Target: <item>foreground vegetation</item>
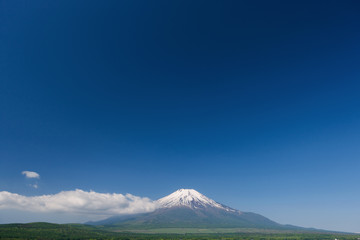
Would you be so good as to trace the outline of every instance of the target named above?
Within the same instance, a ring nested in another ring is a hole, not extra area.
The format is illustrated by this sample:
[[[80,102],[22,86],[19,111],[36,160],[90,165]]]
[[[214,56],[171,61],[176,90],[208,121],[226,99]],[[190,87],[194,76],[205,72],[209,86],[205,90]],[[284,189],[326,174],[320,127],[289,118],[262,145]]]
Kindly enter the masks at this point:
[[[341,240],[360,240],[360,235],[328,233],[311,233],[281,232],[252,231],[232,233],[228,232],[221,232],[203,233],[199,232],[182,234],[168,233],[145,233],[123,232],[113,232],[102,230],[92,226],[77,224],[61,224],[39,223],[33,223],[29,224],[8,224],[0,225],[0,239],[55,239],[81,240],[82,239],[100,239],[137,240],[153,240],[157,239],[166,240],[174,239],[183,240],[187,239],[190,240],[271,240],[332,240],[336,239]]]

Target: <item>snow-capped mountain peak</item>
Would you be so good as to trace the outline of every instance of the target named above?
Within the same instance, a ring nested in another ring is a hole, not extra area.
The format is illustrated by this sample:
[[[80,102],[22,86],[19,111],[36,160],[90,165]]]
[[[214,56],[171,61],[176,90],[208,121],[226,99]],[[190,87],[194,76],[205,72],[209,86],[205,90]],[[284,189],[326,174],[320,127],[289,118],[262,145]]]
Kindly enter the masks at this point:
[[[162,208],[183,207],[187,207],[195,209],[198,208],[206,208],[210,207],[223,209],[223,210],[235,212],[236,210],[232,209],[221,204],[216,202],[193,189],[179,189],[173,193],[158,200],[157,201],[161,209]]]

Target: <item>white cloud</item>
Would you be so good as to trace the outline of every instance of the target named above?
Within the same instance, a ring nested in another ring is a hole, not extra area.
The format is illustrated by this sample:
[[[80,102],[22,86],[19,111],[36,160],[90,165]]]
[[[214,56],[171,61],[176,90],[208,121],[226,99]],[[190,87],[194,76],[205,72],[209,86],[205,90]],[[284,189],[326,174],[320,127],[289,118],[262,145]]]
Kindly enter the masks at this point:
[[[41,176],[37,173],[32,171],[23,171],[22,174],[25,175],[26,178],[35,178],[39,179],[40,177]]]
[[[29,184],[29,186],[34,188],[37,189],[38,188],[38,184]]]
[[[63,191],[56,194],[50,195],[33,196],[29,197],[5,191],[0,191],[0,209],[13,209],[32,212],[55,213],[64,213],[79,214],[89,216],[93,216],[100,215],[105,217],[115,215],[141,213],[154,211],[157,207],[155,202],[147,198],[140,197],[129,194],[126,195],[113,193],[99,193],[92,191],[89,192],[78,189],[71,191]]]

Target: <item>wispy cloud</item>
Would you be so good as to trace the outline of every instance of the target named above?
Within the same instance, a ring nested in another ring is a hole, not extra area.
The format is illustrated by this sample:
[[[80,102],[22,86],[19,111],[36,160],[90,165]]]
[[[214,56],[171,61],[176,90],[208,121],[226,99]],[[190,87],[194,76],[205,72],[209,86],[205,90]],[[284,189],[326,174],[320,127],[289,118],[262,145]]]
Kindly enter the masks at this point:
[[[154,211],[157,207],[155,202],[145,197],[140,197],[129,194],[103,193],[99,193],[92,191],[89,192],[78,189],[73,191],[63,191],[56,194],[50,195],[33,196],[29,197],[5,191],[0,191],[0,209],[13,209],[36,212],[55,212],[72,213],[88,215],[98,215],[107,216],[123,214],[130,214]]]
[[[25,175],[26,178],[34,178],[39,179],[40,177],[40,176],[37,172],[29,171],[23,171],[22,174]]]

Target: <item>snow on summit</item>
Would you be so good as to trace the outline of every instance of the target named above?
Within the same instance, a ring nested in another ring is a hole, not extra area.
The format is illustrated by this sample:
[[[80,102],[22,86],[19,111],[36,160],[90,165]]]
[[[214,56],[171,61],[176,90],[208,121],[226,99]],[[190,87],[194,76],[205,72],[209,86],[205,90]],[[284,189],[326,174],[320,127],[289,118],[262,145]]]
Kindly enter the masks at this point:
[[[221,204],[216,202],[193,189],[179,189],[173,193],[158,200],[157,201],[157,202],[161,208],[184,207],[195,208],[209,208],[207,207],[219,208],[228,211],[237,211]]]

